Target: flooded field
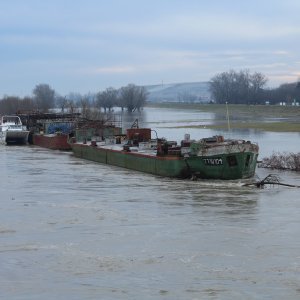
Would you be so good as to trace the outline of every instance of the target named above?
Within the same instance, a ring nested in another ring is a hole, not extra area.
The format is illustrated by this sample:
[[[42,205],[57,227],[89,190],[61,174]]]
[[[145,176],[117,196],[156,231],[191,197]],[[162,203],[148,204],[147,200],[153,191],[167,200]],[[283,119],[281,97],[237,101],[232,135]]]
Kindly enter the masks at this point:
[[[71,153],[54,151],[32,146],[0,146],[0,203],[0,299],[187,299],[300,299],[300,206],[299,189],[283,187],[270,187],[262,190],[243,186],[244,181],[194,181],[163,178],[107,165],[103,165],[75,158]],[[150,126],[161,136],[180,141],[186,132],[196,139],[222,133],[227,136],[259,142],[261,158],[275,151],[290,151],[299,152],[300,138],[299,133],[267,133],[255,131],[216,131],[205,129],[169,129],[175,124],[189,124],[214,122],[214,114],[189,111],[148,108],[140,115],[124,116],[124,123],[131,124],[137,116],[141,125]],[[271,172],[280,175],[282,181],[300,185],[300,174],[293,172]],[[264,178],[271,170],[257,169],[257,177]]]

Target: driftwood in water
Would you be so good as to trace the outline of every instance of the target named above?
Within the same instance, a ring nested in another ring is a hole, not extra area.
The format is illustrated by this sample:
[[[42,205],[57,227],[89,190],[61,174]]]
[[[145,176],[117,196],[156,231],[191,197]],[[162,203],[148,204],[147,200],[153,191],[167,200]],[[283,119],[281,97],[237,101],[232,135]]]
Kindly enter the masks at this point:
[[[269,157],[264,158],[260,163],[259,161],[259,167],[283,170],[287,170],[300,171],[300,152],[298,153],[294,153],[290,152],[292,153],[274,153]]]
[[[245,184],[242,186],[249,186],[253,185],[257,187],[258,188],[264,188],[265,185],[279,185],[283,186],[292,187],[300,188],[300,186],[288,184],[282,183],[281,184],[280,180],[279,176],[278,176],[274,174],[270,174],[262,180],[261,181]]]

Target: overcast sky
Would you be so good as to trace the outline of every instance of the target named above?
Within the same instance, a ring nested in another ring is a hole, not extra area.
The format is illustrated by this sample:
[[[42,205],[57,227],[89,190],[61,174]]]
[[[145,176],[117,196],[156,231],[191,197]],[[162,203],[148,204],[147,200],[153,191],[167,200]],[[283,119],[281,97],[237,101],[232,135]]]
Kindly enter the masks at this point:
[[[119,87],[132,83],[143,85],[167,83],[207,81],[217,73],[232,69],[236,70],[247,69],[265,74],[269,79],[268,85],[273,87],[285,82],[296,82],[300,74],[300,0],[255,0],[249,1],[235,0],[122,0],[0,0],[0,95],[31,95],[36,84],[47,83],[63,96],[71,92],[87,93],[100,91],[108,87]]]

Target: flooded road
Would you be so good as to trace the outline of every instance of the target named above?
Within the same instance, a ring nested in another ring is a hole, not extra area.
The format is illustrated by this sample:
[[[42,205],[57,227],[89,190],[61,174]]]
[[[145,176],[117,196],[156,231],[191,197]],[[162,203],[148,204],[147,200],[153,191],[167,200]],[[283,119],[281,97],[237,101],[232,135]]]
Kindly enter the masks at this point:
[[[299,189],[277,187],[260,190],[242,186],[243,181],[186,181],[159,177],[111,166],[98,164],[73,157],[71,153],[54,151],[32,146],[18,147],[0,146],[0,197],[1,201],[0,220],[0,299],[176,299],[300,299],[300,206]],[[244,138],[259,142],[261,150],[268,155],[280,137],[276,134],[244,133]],[[271,172],[279,174],[283,181],[300,185],[300,174],[292,172]],[[176,138],[175,130],[166,129],[158,119],[154,128],[164,136]],[[297,139],[284,145],[286,151],[292,151],[299,141],[299,135],[286,134],[285,139]],[[141,122],[150,123],[159,115],[154,111],[148,111]],[[208,135],[206,129],[191,132],[192,139]],[[196,116],[187,112],[180,115],[182,122],[193,120]],[[256,174],[262,179],[270,170],[258,169]]]

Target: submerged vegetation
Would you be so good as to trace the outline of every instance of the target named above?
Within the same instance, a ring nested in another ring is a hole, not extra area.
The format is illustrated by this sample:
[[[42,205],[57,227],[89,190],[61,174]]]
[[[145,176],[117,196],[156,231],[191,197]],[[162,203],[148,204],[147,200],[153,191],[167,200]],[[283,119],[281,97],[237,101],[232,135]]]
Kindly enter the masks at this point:
[[[300,171],[300,152],[298,153],[274,153],[269,157],[263,158],[259,165],[260,167],[274,169],[287,170]]]

